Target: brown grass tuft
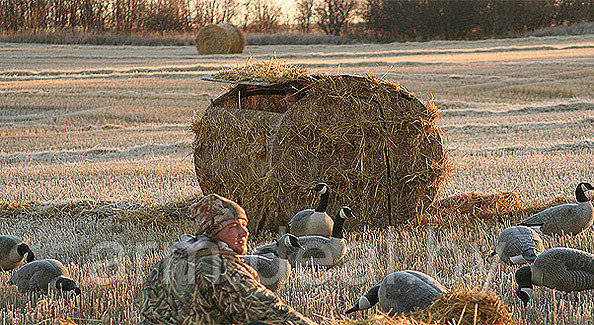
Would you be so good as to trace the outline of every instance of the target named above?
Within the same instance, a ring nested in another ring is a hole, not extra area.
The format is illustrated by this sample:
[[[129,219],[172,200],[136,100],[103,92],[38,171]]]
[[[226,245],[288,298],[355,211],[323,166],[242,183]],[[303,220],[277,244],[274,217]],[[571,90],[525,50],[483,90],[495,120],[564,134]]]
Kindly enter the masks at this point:
[[[354,321],[337,321],[332,325],[426,325],[443,325],[447,324],[470,325],[482,325],[486,324],[493,325],[507,325],[513,323],[512,313],[507,306],[503,304],[500,297],[482,292],[478,290],[464,289],[460,288],[451,290],[438,297],[428,308],[417,310],[409,315],[402,315],[390,316],[383,314],[373,316],[367,319]]]
[[[429,325],[418,321],[404,315],[390,316],[381,314],[373,316],[366,319],[353,321],[336,321],[331,325]]]
[[[490,219],[496,216],[521,209],[522,205],[519,194],[515,192],[501,192],[490,194],[482,194],[473,192],[453,196],[440,200],[437,206],[437,213],[441,215],[454,214],[463,214],[470,215],[476,218],[483,219]]]
[[[478,290],[464,289],[453,289],[437,298],[428,308],[411,313],[412,318],[425,322],[431,322],[435,324],[449,324],[453,322],[456,324],[466,325],[489,324],[496,325],[513,324],[512,313],[507,306],[503,304],[500,297],[482,292]]]

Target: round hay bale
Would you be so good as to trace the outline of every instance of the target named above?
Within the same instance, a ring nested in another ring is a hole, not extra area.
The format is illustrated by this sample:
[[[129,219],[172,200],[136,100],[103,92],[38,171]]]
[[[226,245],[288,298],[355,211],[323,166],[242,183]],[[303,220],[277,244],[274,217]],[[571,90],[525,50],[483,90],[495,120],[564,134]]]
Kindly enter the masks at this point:
[[[260,229],[279,230],[298,211],[312,206],[312,197],[303,189],[321,181],[328,183],[333,192],[328,210],[333,211],[346,204],[357,213],[357,223],[381,226],[404,222],[421,214],[433,205],[439,189],[451,167],[447,154],[442,143],[441,131],[435,121],[441,115],[432,103],[425,104],[397,85],[373,76],[318,76],[307,77],[272,85],[238,85],[212,102],[203,117],[195,120],[191,128],[196,135],[194,143],[194,162],[200,185],[204,193],[216,192],[241,203]],[[279,109],[285,95],[292,95],[296,101]]]
[[[434,106],[424,104],[418,99],[396,85],[374,77],[340,76],[324,76],[318,78],[308,86],[307,94],[286,112],[272,141],[271,160],[274,164],[274,178],[288,195],[278,202],[281,215],[290,217],[303,206],[302,187],[320,181],[328,183],[333,191],[330,210],[336,210],[342,205],[347,205],[357,212],[357,221],[367,224],[381,225],[401,223],[422,214],[432,204],[443,181],[449,170],[448,160],[442,144],[441,131],[435,121],[440,114]]]
[[[203,27],[199,30],[195,41],[197,50],[198,50],[199,54],[225,54],[229,53],[231,46],[231,41],[226,29],[218,25],[210,24]]]
[[[229,53],[242,53],[244,48],[246,44],[246,39],[243,31],[236,26],[228,23],[220,24],[218,26],[224,29],[227,33],[229,37],[230,41],[230,46]]]

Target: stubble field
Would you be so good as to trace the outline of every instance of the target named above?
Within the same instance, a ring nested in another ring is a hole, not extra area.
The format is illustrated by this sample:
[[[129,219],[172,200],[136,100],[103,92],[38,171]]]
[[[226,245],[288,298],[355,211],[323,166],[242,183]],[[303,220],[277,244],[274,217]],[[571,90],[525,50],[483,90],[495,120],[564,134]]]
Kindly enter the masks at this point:
[[[179,234],[191,231],[191,225],[180,217],[167,223],[151,220],[151,213],[122,217],[141,206],[163,206],[202,194],[193,170],[188,125],[194,114],[200,114],[221,91],[221,85],[199,79],[224,67],[242,65],[251,57],[268,61],[272,56],[289,63],[303,65],[313,72],[332,73],[373,73],[398,82],[424,100],[432,97],[444,114],[438,121],[455,167],[439,198],[470,192],[490,193],[516,191],[526,205],[543,204],[561,196],[571,200],[578,181],[594,181],[594,35],[474,41],[347,45],[285,46],[248,46],[242,55],[198,56],[194,47],[158,47],[42,45],[0,43],[0,202],[0,234],[15,234],[29,241],[40,258],[58,258],[66,264],[85,293],[76,301],[24,296],[5,284],[11,273],[0,273],[0,319],[7,324],[51,324],[68,317],[80,324],[135,324],[139,318],[131,301],[142,280]],[[530,305],[524,309],[514,295],[513,269],[486,258],[504,224],[479,222],[470,225],[373,230],[366,233],[349,233],[352,248],[344,264],[327,270],[298,269],[279,294],[288,304],[319,322],[331,325],[364,292],[394,270],[415,269],[434,276],[447,286],[477,287],[502,297],[520,324],[590,324],[594,315],[594,293],[582,293],[578,304],[549,289],[537,289]],[[594,252],[593,230],[589,230],[575,237],[545,238],[545,247],[568,246]],[[273,233],[254,236],[253,246],[273,237]],[[357,316],[362,318],[376,313],[375,309]],[[314,203],[304,201],[304,208]]]

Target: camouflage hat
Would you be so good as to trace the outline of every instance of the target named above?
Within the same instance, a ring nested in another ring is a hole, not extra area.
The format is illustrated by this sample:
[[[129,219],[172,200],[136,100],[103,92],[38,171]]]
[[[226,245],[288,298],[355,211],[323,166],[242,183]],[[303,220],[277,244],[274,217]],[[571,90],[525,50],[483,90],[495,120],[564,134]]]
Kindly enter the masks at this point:
[[[190,207],[191,214],[190,219],[194,220],[196,235],[200,235],[208,237],[212,237],[226,226],[240,219],[248,220],[244,209],[236,203],[228,199],[216,194],[209,194],[201,199]]]

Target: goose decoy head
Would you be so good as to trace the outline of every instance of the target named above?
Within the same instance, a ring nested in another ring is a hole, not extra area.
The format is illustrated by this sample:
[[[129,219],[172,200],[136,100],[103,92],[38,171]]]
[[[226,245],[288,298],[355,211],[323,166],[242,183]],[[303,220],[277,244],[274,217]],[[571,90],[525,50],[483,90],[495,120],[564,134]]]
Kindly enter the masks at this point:
[[[533,287],[531,278],[532,274],[530,266],[526,265],[518,269],[515,274],[515,279],[518,286],[518,290],[517,288],[516,294],[520,299],[523,303],[525,308],[527,305],[533,290]]]
[[[352,219],[356,219],[356,218],[353,214],[351,209],[349,207],[345,206],[343,206],[340,210],[338,215],[343,219],[347,220]]]
[[[328,188],[327,184],[325,183],[318,183],[313,187],[309,188],[309,190],[319,192],[320,194],[324,194],[327,192]]]
[[[286,234],[284,239],[284,243],[286,247],[299,248],[303,248],[300,243],[297,237],[291,234]]]
[[[594,188],[590,183],[582,182],[583,183],[579,183],[575,191],[576,199],[579,202],[585,202],[589,201],[588,197],[585,194],[585,192],[590,190],[594,190]]]
[[[26,254],[26,260],[27,262],[31,262],[35,259],[35,255],[31,249],[26,243],[21,243],[17,248],[17,253],[24,258]]]
[[[303,250],[304,252],[304,248],[301,245],[297,237],[291,234],[284,234],[279,240],[276,244],[276,248],[274,253],[279,257],[285,259],[290,255],[294,254],[298,251]]]
[[[370,308],[379,302],[379,298],[378,294],[380,286],[381,285],[377,285],[373,287],[366,293],[357,300],[354,306],[344,312],[347,314],[361,310],[369,309]]]
[[[71,279],[66,277],[60,277],[56,282],[56,289],[63,292],[71,292],[75,294],[75,295],[79,295],[81,294],[81,290],[77,285],[74,280]]]
[[[586,191],[590,190],[594,190],[594,186],[593,186],[589,183],[581,183],[582,187],[583,190]]]

